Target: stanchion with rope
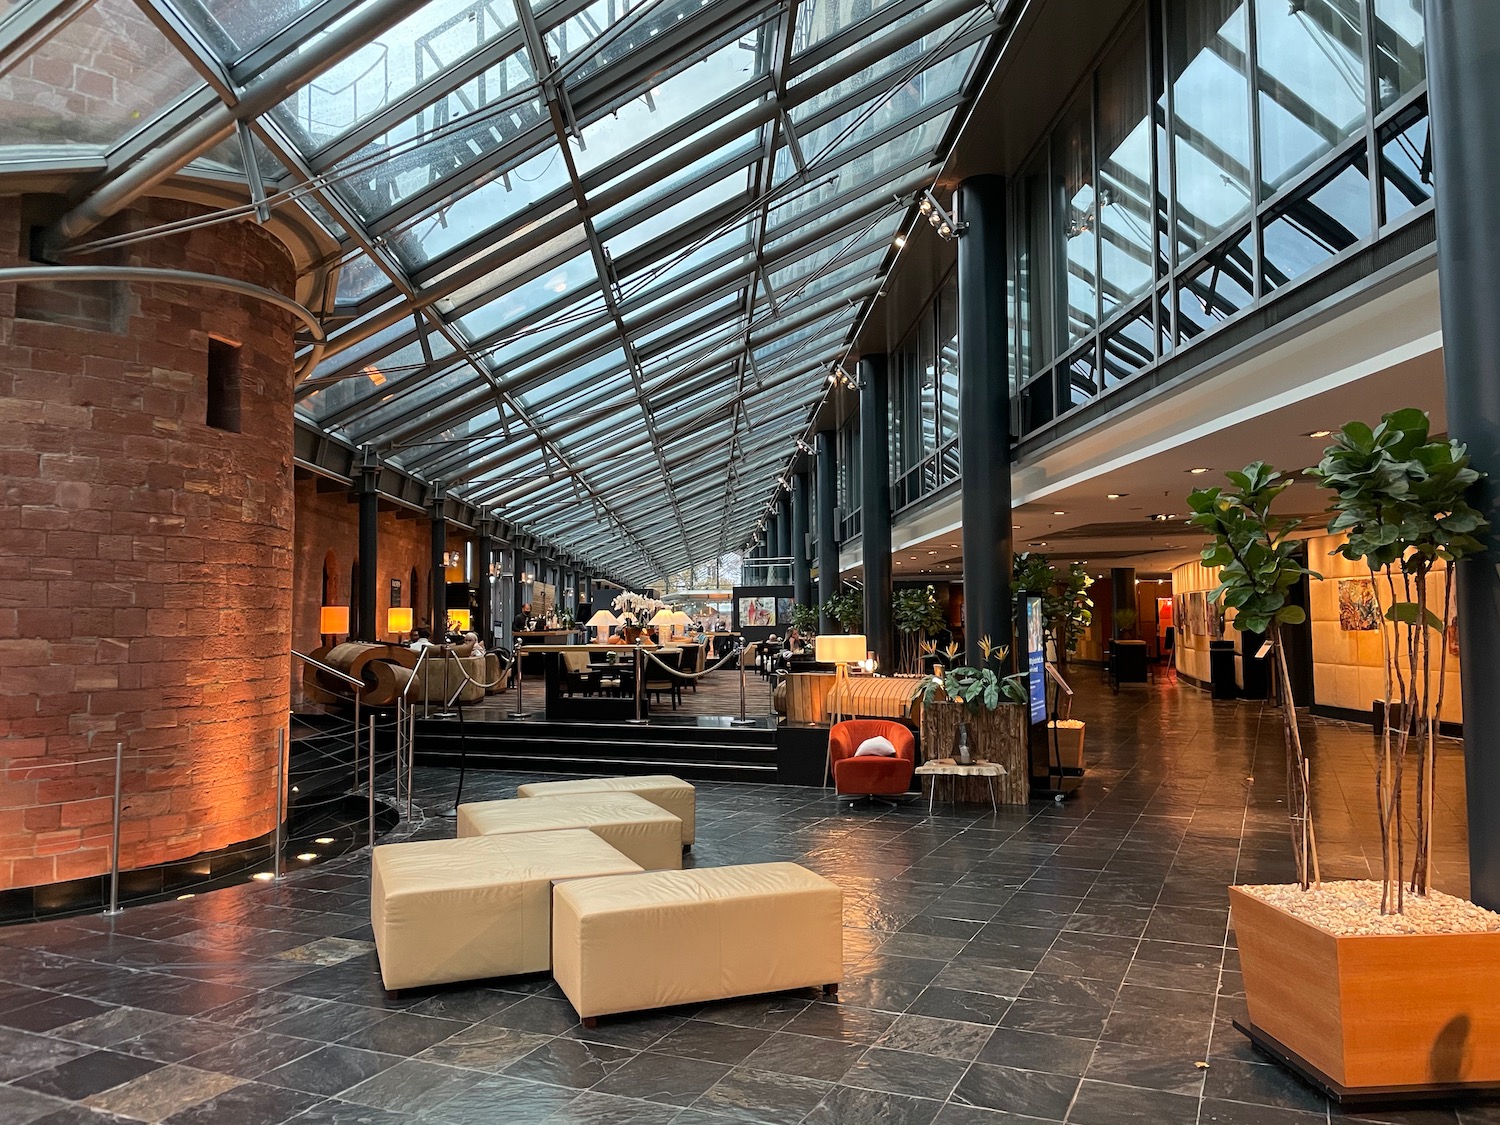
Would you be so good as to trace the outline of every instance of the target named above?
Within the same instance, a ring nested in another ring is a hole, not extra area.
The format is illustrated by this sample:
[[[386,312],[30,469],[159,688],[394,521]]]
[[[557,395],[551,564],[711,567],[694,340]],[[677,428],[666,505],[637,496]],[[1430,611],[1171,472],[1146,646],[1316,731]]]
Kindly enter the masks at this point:
[[[109,904],[104,914],[110,916],[121,914],[119,903],[119,857],[123,803],[123,742],[117,742],[115,761],[115,779],[112,834],[110,884]]]
[[[284,814],[285,804],[286,732],[285,728],[279,728],[277,732],[276,805],[273,876],[277,882],[284,878],[283,860],[283,850]]]

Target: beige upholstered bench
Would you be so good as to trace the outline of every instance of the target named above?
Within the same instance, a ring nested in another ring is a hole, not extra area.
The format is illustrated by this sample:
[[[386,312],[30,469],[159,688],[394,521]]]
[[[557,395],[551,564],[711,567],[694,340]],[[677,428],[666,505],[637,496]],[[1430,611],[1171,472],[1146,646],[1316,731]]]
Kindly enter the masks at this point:
[[[398,843],[375,847],[372,862],[371,918],[383,982],[389,990],[547,970],[550,966],[550,921],[552,880],[572,877],[635,873],[641,868],[590,831],[579,830]]]
[[[553,913],[553,976],[587,1027],[593,1026],[597,1016],[812,986],[834,992],[842,974],[842,893],[835,884],[794,863],[766,864],[645,873],[637,876],[577,879],[555,886]]]
[[[460,805],[457,812],[457,836],[463,837],[587,828],[646,870],[681,868],[681,823],[678,818],[639,796],[629,793],[599,793],[570,798],[540,798],[503,800]]]
[[[541,797],[567,797],[604,792],[626,792],[633,793],[677,816],[682,822],[682,844],[688,846],[693,845],[695,832],[695,788],[689,783],[670,775],[650,775],[631,777],[612,777],[525,784],[518,787],[517,796],[522,798]]]

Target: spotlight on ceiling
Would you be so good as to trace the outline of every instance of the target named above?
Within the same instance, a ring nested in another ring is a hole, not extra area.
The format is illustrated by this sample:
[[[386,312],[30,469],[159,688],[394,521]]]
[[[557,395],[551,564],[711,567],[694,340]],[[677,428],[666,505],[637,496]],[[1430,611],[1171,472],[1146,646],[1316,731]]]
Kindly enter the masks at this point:
[[[1194,475],[1199,475],[1207,473],[1211,470],[1205,467],[1194,467],[1187,470],[1188,473]]]
[[[1111,500],[1116,500],[1127,496],[1130,494],[1114,493],[1106,494],[1106,499]]]
[[[1316,439],[1322,439],[1332,436],[1333,431],[1325,429],[1308,432],[1305,436]]]
[[[945,210],[929,190],[923,189],[919,198],[918,210],[943,239],[953,241],[967,229],[967,224],[960,223]]]

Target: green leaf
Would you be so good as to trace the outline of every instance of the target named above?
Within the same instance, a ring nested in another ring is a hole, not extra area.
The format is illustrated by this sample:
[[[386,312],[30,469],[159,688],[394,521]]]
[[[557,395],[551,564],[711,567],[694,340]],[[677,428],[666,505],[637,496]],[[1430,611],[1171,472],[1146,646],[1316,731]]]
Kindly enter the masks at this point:
[[[1305,612],[1300,606],[1288,605],[1277,610],[1274,617],[1277,622],[1282,624],[1297,625],[1303,624],[1308,618]]]
[[[1396,602],[1388,609],[1385,615],[1386,620],[1413,626],[1423,624],[1440,632],[1444,630],[1444,623],[1430,610],[1425,610],[1413,602]]]

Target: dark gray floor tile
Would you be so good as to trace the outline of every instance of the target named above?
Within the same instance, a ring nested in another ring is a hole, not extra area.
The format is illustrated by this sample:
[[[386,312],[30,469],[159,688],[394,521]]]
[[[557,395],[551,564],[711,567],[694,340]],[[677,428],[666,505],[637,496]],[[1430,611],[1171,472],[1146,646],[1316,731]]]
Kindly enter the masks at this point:
[[[328,1096],[336,1095],[399,1062],[400,1057],[333,1045],[328,1045],[266,1072],[260,1079],[266,1083]]]
[[[1210,1099],[1203,1099],[1198,1119],[1199,1125],[1316,1125],[1329,1119],[1322,1113],[1311,1113],[1270,1106]]]
[[[487,1024],[472,1025],[413,1056],[423,1061],[496,1074],[537,1048],[552,1041],[551,1036]]]
[[[996,1028],[978,1056],[978,1062],[1021,1070],[1046,1072],[1077,1078],[1084,1074],[1096,1047],[1095,1040],[1073,1038],[1050,1034],[1001,1027]]]
[[[505,1073],[513,1077],[579,1089],[589,1089],[633,1058],[636,1052],[607,1045],[560,1037],[547,1041],[504,1068]]]
[[[160,1066],[158,1062],[107,1050],[99,1050],[20,1077],[14,1084],[26,1089],[71,1101],[79,1101],[125,1083]]]
[[[332,1044],[358,1030],[371,1027],[392,1017],[393,1013],[377,1008],[298,996],[301,1001],[312,1000],[314,1006],[310,1008],[291,1008],[263,1026],[275,1033]],[[252,1017],[252,1025],[261,1023],[259,1017]]]
[[[814,1003],[789,1022],[783,1030],[791,1033],[811,1035],[854,1043],[873,1044],[891,1025],[898,1016],[892,1013],[860,1008],[847,1003]]]
[[[803,997],[786,995],[773,995],[745,999],[716,1002],[704,1006],[691,1015],[695,1020],[772,1031],[781,1029],[809,1006],[810,1000]]]
[[[965,1062],[972,1061],[991,1036],[993,1028],[989,1025],[916,1015],[908,1013],[899,1017],[895,1023],[877,1043],[879,1047],[945,1057]]]
[[[578,1025],[579,1021],[576,1012],[568,1001],[540,995],[533,995],[522,998],[510,997],[511,1003],[483,1019],[486,1023],[518,1030],[549,1035],[561,1034]]]
[[[55,1067],[68,1061],[91,1053],[90,1047],[32,1033],[9,1029],[0,1029],[0,1081],[13,1081],[25,1075]]]
[[[485,1077],[457,1095],[449,1098],[423,1115],[421,1120],[436,1125],[496,1125],[501,1121],[518,1125],[535,1125],[576,1099],[576,1090],[510,1078],[502,1075]]]
[[[414,1116],[338,1100],[327,1100],[316,1105],[290,1120],[286,1125],[419,1125],[420,1119]]]
[[[1149,1047],[1101,1041],[1093,1052],[1086,1076],[1092,1080],[1197,1096],[1201,1093],[1206,1070],[1202,1059],[1194,1058],[1190,1053],[1173,1052],[1172,1044],[1164,1043]]]
[[[121,1052],[164,1062],[179,1062],[208,1050],[222,1048],[251,1033],[244,1029],[209,1023],[201,1020],[164,1017],[169,1021],[158,1025],[138,1035],[115,1042],[111,1048]]]
[[[111,1011],[112,1007],[79,997],[56,994],[40,993],[37,998],[13,1007],[0,1003],[0,1026],[35,1032],[45,1032]]]
[[[546,1119],[547,1125],[657,1125],[666,1120],[664,1107],[657,1103],[588,1091],[575,1094],[573,1099]]]
[[[180,1111],[165,1119],[164,1125],[227,1125],[230,1121],[236,1125],[279,1125],[323,1100],[318,1096],[252,1082],[245,1082],[221,1094]]]
[[[734,1065],[738,1064],[769,1038],[771,1033],[763,1030],[689,1020],[657,1041],[651,1049],[656,1052]]]
[[[806,1125],[931,1125],[944,1104],[940,1101],[903,1096],[882,1091],[845,1086],[835,1086],[805,1119]]]
[[[448,1100],[466,1092],[484,1077],[479,1073],[413,1059],[403,1060],[343,1092],[339,1099],[398,1112],[416,1114],[437,1112]]]
[[[28,1125],[38,1118],[62,1108],[64,1103],[53,1097],[7,1084],[0,1084],[0,1120],[9,1125]]]
[[[870,1049],[842,1077],[841,1084],[909,1096],[945,1100],[966,1070],[967,1064],[958,1060],[918,1054],[912,1052],[875,1047]]]
[[[188,1065],[207,1071],[229,1074],[248,1079],[258,1078],[271,1070],[309,1054],[319,1046],[315,1042],[267,1032],[253,1031],[226,1043],[211,1048],[189,1057],[186,1061]]]
[[[407,1012],[396,1012],[384,1019],[356,1029],[337,1040],[342,1045],[384,1053],[412,1056],[471,1026],[465,1022],[411,1014]]]
[[[1272,1063],[1251,1063],[1228,1059],[1217,1059],[1205,1074],[1204,1096],[1208,1098],[1273,1106],[1277,1108],[1319,1112],[1326,1108],[1326,1099],[1282,1067]]]
[[[751,1069],[796,1075],[803,1077],[833,1082],[838,1081],[867,1050],[864,1044],[787,1032],[776,1032],[745,1059],[743,1065]]]
[[[800,1122],[823,1098],[831,1088],[829,1083],[782,1074],[776,1074],[737,1067],[698,1099],[692,1107],[723,1115],[733,1121],[783,1125],[787,1122]]]
[[[1109,1014],[1108,1010],[1095,1007],[1079,1008],[1051,1002],[1022,1000],[1018,999],[1007,1011],[1001,1022],[1001,1026],[1022,1030],[1028,1030],[1077,1038],[1097,1038],[1105,1026]]]
[[[953,1093],[953,1100],[958,1103],[1048,1120],[1062,1121],[1080,1081],[1076,1078],[1054,1074],[979,1063],[971,1065]]]
[[[1080,1086],[1068,1117],[1069,1122],[1079,1125],[1126,1125],[1133,1122],[1142,1125],[1196,1125],[1198,1117],[1198,1097],[1099,1082],[1085,1079]]]
[[[686,1107],[729,1073],[731,1068],[725,1064],[643,1051],[612,1071],[592,1089],[596,1092]]]
[[[929,987],[922,992],[906,1011],[912,1014],[983,1024],[997,1025],[1013,1002],[1012,998],[968,990],[938,987]]]

